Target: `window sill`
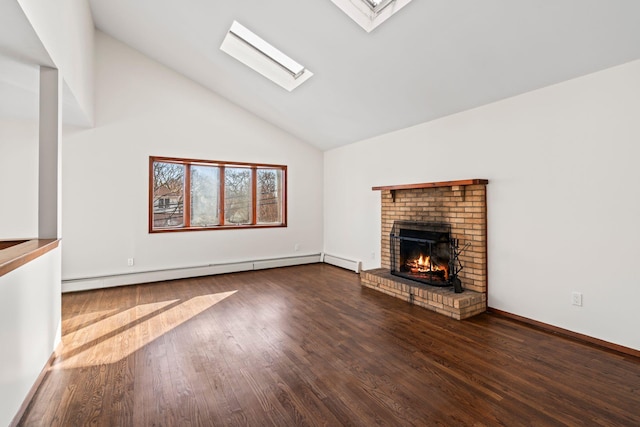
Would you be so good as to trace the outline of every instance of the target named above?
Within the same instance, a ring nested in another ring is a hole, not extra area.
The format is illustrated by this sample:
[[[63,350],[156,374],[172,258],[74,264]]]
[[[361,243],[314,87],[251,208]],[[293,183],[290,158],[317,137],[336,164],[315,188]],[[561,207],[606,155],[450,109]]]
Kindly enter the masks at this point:
[[[206,227],[175,228],[155,229],[149,230],[149,233],[155,234],[156,233],[186,232],[197,231],[226,230],[235,229],[233,230],[242,229],[252,229],[275,228],[284,228],[288,226],[285,224],[271,224],[243,225],[238,224],[234,225],[229,225]]]

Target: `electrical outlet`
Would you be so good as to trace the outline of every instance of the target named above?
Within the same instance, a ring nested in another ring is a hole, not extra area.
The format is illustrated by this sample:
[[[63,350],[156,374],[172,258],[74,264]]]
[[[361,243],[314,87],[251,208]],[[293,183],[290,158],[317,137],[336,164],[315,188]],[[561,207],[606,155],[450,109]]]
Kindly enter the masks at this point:
[[[578,292],[572,292],[572,305],[578,306],[582,306],[582,293]]]
[[[134,266],[134,258],[128,258],[127,261],[127,265],[130,266]]]
[[[300,247],[300,246],[297,242],[294,246],[294,251],[297,251],[295,252],[299,251]]]
[[[372,251],[370,255],[372,260],[375,260],[375,251]]]

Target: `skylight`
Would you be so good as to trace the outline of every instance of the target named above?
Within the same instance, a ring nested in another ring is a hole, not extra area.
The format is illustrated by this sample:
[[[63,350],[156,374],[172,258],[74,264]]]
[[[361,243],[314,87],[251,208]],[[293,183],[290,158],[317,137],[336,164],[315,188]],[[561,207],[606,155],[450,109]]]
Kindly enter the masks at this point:
[[[236,21],[234,21],[231,26],[220,47],[221,50],[243,63],[287,90],[291,91],[313,75],[310,71]]]
[[[410,2],[412,0],[331,0],[337,6],[366,31],[370,32]]]
[[[387,5],[393,2],[395,0],[379,0],[381,1],[375,0],[362,0],[367,4],[368,4],[370,8],[376,12],[378,12]]]

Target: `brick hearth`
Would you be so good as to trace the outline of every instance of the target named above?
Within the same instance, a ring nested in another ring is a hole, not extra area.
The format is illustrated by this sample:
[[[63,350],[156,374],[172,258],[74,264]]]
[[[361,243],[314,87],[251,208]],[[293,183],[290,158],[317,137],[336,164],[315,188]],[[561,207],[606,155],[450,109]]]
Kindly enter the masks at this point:
[[[486,311],[486,294],[472,291],[455,294],[452,287],[439,287],[422,284],[415,281],[391,275],[388,269],[379,269],[363,271],[360,278],[363,286],[379,291],[391,296],[405,300],[411,303],[459,320],[467,318],[479,313]]]
[[[470,180],[428,183],[372,188],[381,191],[382,204],[381,269],[362,271],[361,280],[363,285],[457,319],[464,319],[485,311],[487,298],[487,255],[486,188],[487,180],[474,179]],[[450,224],[453,238],[459,239],[460,247],[470,245],[459,257],[464,268],[459,275],[465,292],[456,295],[451,288],[440,288],[390,275],[390,235],[394,220],[437,222],[444,222]]]

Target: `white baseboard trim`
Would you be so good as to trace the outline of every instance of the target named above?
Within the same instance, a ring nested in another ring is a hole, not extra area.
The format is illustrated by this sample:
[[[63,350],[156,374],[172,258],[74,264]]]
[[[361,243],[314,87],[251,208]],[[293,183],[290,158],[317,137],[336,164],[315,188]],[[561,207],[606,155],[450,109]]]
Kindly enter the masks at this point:
[[[66,293],[144,283],[221,274],[290,266],[317,263],[322,262],[322,254],[313,254],[291,257],[279,258],[229,263],[159,270],[102,276],[62,280],[62,292]]]
[[[361,269],[361,261],[353,260],[328,254],[324,253],[322,255],[322,262],[336,266],[359,273]]]

